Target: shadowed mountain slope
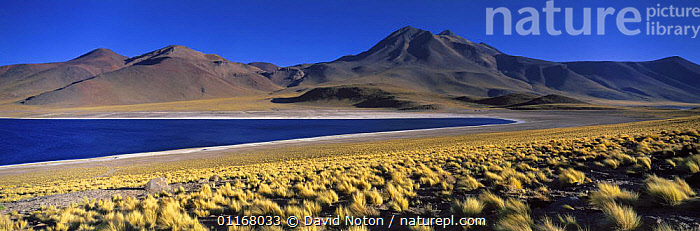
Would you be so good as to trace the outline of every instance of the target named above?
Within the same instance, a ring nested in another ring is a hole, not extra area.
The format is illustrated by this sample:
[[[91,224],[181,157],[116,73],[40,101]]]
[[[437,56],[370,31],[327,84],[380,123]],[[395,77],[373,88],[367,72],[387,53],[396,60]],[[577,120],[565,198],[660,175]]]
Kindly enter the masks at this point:
[[[558,63],[521,57],[505,55],[497,55],[498,67],[505,75],[525,81],[531,85],[537,92],[542,92],[548,89],[556,90],[568,95],[576,95],[594,98],[620,100],[651,101],[664,100],[682,102],[700,102],[698,83],[700,79],[700,66],[678,57],[646,62],[576,62]]]
[[[506,95],[481,99],[476,99],[469,97],[465,96],[457,97],[454,99],[461,101],[473,103],[489,105],[496,106],[503,106],[517,104],[527,102],[534,99],[538,98],[539,96],[531,94],[519,93],[512,93]]]
[[[475,98],[464,96],[454,98],[455,100],[472,103],[502,107],[515,107],[531,105],[554,104],[589,104],[585,102],[574,98],[553,94],[541,96],[531,94],[519,93],[511,93],[503,96],[484,98]]]
[[[552,94],[533,99],[526,102],[519,103],[510,105],[508,106],[522,106],[531,105],[552,104],[587,104],[586,102],[576,99],[569,97],[558,95]]]
[[[395,108],[404,109],[418,106],[417,104],[409,100],[399,99],[395,93],[389,92],[376,87],[356,86],[352,86],[321,87],[312,89],[297,97],[285,98],[276,98],[272,99],[272,102],[277,103],[292,103],[328,101],[345,101],[358,108]]]
[[[679,57],[670,57],[668,58],[646,62],[571,62],[566,64],[569,69],[603,85],[621,92],[643,100],[650,99],[664,99],[681,102],[698,102],[700,87],[700,66]]]

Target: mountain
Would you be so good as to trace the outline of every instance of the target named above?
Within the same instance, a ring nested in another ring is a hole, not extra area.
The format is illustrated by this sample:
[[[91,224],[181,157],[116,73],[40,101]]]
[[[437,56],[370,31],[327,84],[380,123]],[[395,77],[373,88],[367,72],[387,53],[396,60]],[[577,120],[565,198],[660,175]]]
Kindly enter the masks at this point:
[[[572,96],[583,96],[592,98],[616,100],[652,101],[662,100],[695,103],[700,102],[700,84],[700,66],[678,57],[672,57],[654,61],[644,62],[573,62],[559,63],[501,54],[495,56],[498,63],[498,68],[504,75],[524,81],[531,85],[536,92],[544,93],[553,90]]]
[[[14,99],[21,98],[60,88],[74,82],[81,81],[99,74],[110,72],[121,68],[125,66],[124,60],[128,58],[118,54],[108,49],[99,48],[67,62],[63,62],[40,64],[23,64],[4,66],[0,66],[0,99]]]
[[[119,105],[182,101],[272,94],[276,103],[323,102],[327,100],[346,101],[357,107],[375,107],[386,105],[396,108],[436,108],[439,100],[458,100],[495,106],[504,106],[532,102],[520,106],[609,102],[613,100],[660,103],[675,102],[700,103],[700,65],[676,56],[645,62],[615,62],[607,61],[555,62],[507,54],[487,44],[472,42],[448,30],[436,34],[408,26],[395,31],[364,52],[340,57],[333,61],[280,67],[271,63],[257,62],[247,64],[232,62],[214,54],[207,54],[182,46],[172,45],[130,58],[119,55],[108,49],[97,49],[67,62],[39,64],[21,64],[0,67],[0,101],[31,105],[55,105],[59,107]]]
[[[700,92],[700,66],[677,56],[646,62],[571,62],[566,64],[569,69],[603,85],[612,88],[641,99],[648,99],[661,98],[673,101],[686,102],[698,102],[698,92]]]
[[[506,54],[484,43],[475,43],[467,40],[448,30],[436,34],[409,26],[397,30],[366,51],[355,55],[344,56],[330,62],[297,65],[265,73],[272,81],[282,86],[304,88],[320,85],[339,85],[373,83],[387,84],[410,90],[460,96],[493,97],[514,93],[541,95],[554,94],[577,98],[611,100],[649,101],[653,102],[668,101],[700,103],[700,66],[679,57],[673,57],[647,62],[554,62]]]
[[[487,95],[497,95],[506,92],[527,92],[532,91],[527,84],[500,74],[496,68],[496,60],[493,56],[501,52],[487,45],[474,43],[455,35],[450,30],[437,34],[411,27],[406,27],[392,33],[368,50],[356,55],[344,56],[332,62],[299,65],[279,70],[268,75],[275,76],[274,81],[288,87],[355,83],[386,83],[421,91],[448,94]],[[289,73],[295,77],[287,77],[286,73]]]
[[[124,67],[113,71],[97,74],[36,95],[30,96],[19,103],[30,105],[43,105],[48,104],[70,106],[90,106],[149,103],[219,98],[255,94],[263,94],[280,88],[259,73],[265,72],[260,69],[246,64],[231,62],[217,55],[202,53],[183,46],[172,45],[141,55],[123,60]]]

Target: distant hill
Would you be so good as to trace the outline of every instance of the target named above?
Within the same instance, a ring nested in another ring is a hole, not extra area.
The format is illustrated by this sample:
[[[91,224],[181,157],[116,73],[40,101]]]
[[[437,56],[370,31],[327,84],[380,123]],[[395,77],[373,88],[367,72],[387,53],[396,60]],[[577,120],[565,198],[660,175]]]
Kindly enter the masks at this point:
[[[256,67],[239,63],[231,62],[217,55],[201,53],[183,46],[169,46],[136,57],[125,59],[123,68],[76,81],[36,95],[28,97],[19,102],[23,104],[36,105],[53,104],[71,106],[88,106],[130,104],[164,102],[217,98],[266,93],[281,88],[259,73],[264,72]]]
[[[247,64],[232,62],[214,54],[207,54],[182,46],[169,46],[130,58],[122,56],[108,49],[97,49],[70,61],[54,63],[0,66],[0,101],[29,105],[50,105],[59,107],[121,105],[195,100],[257,95],[275,94],[282,90],[284,94],[298,92],[296,98],[272,100],[281,103],[338,100],[353,101],[356,107],[431,108],[438,107],[425,100],[421,101],[420,95],[438,95],[435,99],[457,100],[499,107],[531,108],[535,105],[564,105],[571,108],[573,104],[620,101],[642,103],[700,103],[700,65],[676,56],[645,62],[613,62],[607,61],[555,62],[510,55],[484,43],[474,43],[447,30],[437,34],[408,26],[395,31],[364,52],[343,56],[333,61],[281,67],[270,63],[256,62]],[[401,92],[409,92],[418,97],[410,100],[395,96],[396,88]],[[348,94],[353,97],[344,98]]]
[[[87,53],[70,61],[53,63],[39,64],[24,64],[4,66],[0,66],[0,99],[17,99],[33,95],[63,87],[74,82],[81,81],[99,74],[105,73],[120,69],[125,66],[124,61],[127,57],[122,56],[108,49],[100,48]]]
[[[674,57],[646,62],[578,62],[558,63],[502,54],[496,56],[498,63],[498,69],[507,76],[527,82],[537,92],[544,93],[554,90],[563,95],[580,96],[603,99],[643,101],[658,101],[662,100],[682,102],[700,102],[700,96],[697,92],[700,88],[700,66],[678,57]]]

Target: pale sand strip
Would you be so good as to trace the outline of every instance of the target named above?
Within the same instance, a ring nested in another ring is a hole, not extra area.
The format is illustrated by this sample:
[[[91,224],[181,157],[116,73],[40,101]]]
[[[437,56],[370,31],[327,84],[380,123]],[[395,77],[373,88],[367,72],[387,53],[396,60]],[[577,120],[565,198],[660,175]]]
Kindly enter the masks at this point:
[[[415,118],[493,118],[485,115],[458,113],[446,113],[442,112],[430,113],[408,112],[376,111],[336,110],[287,110],[285,111],[253,111],[239,112],[235,111],[227,112],[123,112],[101,113],[73,115],[69,114],[46,114],[29,117],[22,117],[18,118],[10,117],[0,117],[4,119],[392,119]]]

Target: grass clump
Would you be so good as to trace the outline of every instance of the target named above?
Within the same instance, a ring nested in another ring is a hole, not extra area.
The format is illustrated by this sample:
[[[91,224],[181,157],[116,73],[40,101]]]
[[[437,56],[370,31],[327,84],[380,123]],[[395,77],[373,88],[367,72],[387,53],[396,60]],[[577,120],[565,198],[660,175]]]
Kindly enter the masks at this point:
[[[670,225],[669,225],[665,223],[662,223],[654,227],[653,231],[676,231],[676,229]]]
[[[381,194],[377,190],[373,189],[365,193],[365,194],[369,200],[368,201],[370,204],[375,205],[379,205],[383,204],[383,198]]]
[[[680,167],[682,171],[689,173],[695,173],[700,172],[700,155],[696,154],[688,157],[684,159],[679,167]]]
[[[603,160],[603,164],[604,164],[613,169],[617,169],[620,165],[620,162],[618,160],[610,158],[606,158],[608,159]]]
[[[608,183],[598,183],[598,190],[591,193],[589,196],[591,204],[596,206],[601,207],[605,204],[611,202],[615,202],[627,204],[631,204],[636,202],[639,196],[637,193],[621,189],[616,185]]]
[[[685,200],[695,195],[695,193],[686,182],[681,179],[677,177],[673,180],[666,179],[653,175],[646,179],[646,192],[653,198],[658,202],[665,205],[675,206],[681,204]]]
[[[390,201],[389,202],[389,207],[391,207],[394,211],[401,212],[407,209],[408,209],[409,204],[409,200],[402,196],[396,196]]]
[[[693,229],[684,228],[679,226],[675,227],[666,223],[662,222],[662,223],[658,225],[653,228],[653,231],[690,231]]]
[[[458,179],[456,189],[460,190],[469,191],[477,189],[483,187],[484,185],[482,184],[474,178],[470,176],[467,175]]]
[[[651,164],[652,162],[650,158],[648,157],[637,157],[637,163],[645,169],[647,170],[651,169]]]
[[[529,215],[530,214],[509,214],[501,218],[495,226],[495,230],[502,231],[532,231],[533,222]]]
[[[477,215],[481,213],[485,206],[484,203],[473,197],[468,197],[463,200],[454,201],[452,205],[452,211],[455,212],[469,216]]]
[[[547,217],[545,217],[536,227],[537,230],[542,231],[566,231],[566,229],[562,226],[554,223],[551,218]]]
[[[328,205],[330,205],[338,201],[339,197],[335,191],[329,189],[318,194],[316,200],[317,201],[320,203]]]
[[[284,213],[281,207],[276,203],[275,202],[268,199],[257,199],[252,202],[252,203],[248,208],[246,212],[250,215],[273,215],[280,216],[284,215]]]
[[[614,202],[609,202],[604,204],[602,208],[603,212],[607,217],[614,225],[618,230],[634,230],[641,226],[641,217],[637,216],[636,212],[630,207],[626,206],[621,206]]]
[[[503,209],[505,206],[505,201],[500,197],[492,193],[487,191],[479,195],[479,199],[487,205],[492,208],[498,210]]]
[[[580,226],[577,220],[574,216],[568,214],[563,216],[559,215],[558,214],[558,219],[561,224],[562,224],[565,230],[577,230],[582,231],[588,229],[584,229],[581,225]]]
[[[378,215],[377,211],[367,207],[367,203],[366,196],[364,192],[357,192],[351,196],[352,200],[351,198],[352,201],[347,208],[350,213],[355,216],[374,216]]]
[[[530,210],[528,206],[524,203],[520,201],[512,199],[507,199],[504,204],[504,207],[500,210],[501,220],[500,218],[495,226],[495,230],[510,231],[531,231],[533,225],[534,227],[534,222],[530,216]]]
[[[579,185],[584,183],[588,180],[587,179],[584,173],[573,169],[572,168],[569,168],[565,169],[561,169],[561,172],[559,176],[559,179],[562,184],[566,186],[575,185]]]
[[[23,230],[27,228],[28,224],[28,222],[22,220],[18,220],[17,222],[13,221],[11,217],[7,215],[4,214],[0,214],[0,230]]]
[[[527,204],[524,203],[518,200],[511,199],[507,199],[505,203],[505,206],[501,211],[502,214],[528,214],[530,213],[530,209]]]
[[[197,219],[191,217],[185,213],[178,202],[173,200],[166,200],[162,202],[160,207],[158,211],[157,224],[156,228],[163,230],[200,230],[204,231],[208,229],[201,225]]]

